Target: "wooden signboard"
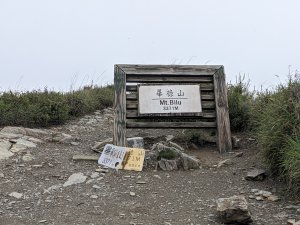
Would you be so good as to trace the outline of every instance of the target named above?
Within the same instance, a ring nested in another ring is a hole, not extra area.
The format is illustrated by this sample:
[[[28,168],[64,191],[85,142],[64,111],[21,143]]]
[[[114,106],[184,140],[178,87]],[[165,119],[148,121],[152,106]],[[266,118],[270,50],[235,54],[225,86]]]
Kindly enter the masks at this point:
[[[154,128],[158,129],[169,128],[182,128],[211,129],[215,130],[217,143],[220,153],[231,151],[232,148],[228,109],[227,94],[224,70],[223,66],[215,65],[119,65],[115,65],[114,86],[115,84],[115,99],[114,106],[115,112],[113,145],[126,146],[126,128]]]

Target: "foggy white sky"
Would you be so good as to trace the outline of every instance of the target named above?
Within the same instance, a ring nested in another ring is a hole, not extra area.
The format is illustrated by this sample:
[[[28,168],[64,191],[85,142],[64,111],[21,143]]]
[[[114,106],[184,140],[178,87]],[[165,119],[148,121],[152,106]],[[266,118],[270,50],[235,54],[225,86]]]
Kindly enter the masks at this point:
[[[234,81],[237,74],[245,74],[257,88],[262,84],[266,89],[281,81],[284,82],[288,73],[289,64],[293,74],[300,66],[300,0],[253,0],[249,1],[231,0],[112,0],[0,0],[0,91],[5,91],[9,89],[21,91],[36,89],[42,89],[46,86],[52,90],[65,91],[83,86],[92,82],[99,85],[113,82],[113,65],[118,63],[149,64],[219,64],[224,65],[227,78],[227,82]]]

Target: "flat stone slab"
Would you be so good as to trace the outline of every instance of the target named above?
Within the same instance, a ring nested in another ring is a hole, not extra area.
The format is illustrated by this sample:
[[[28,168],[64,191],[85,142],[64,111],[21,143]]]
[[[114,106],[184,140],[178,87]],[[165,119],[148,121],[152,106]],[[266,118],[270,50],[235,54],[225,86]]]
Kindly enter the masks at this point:
[[[1,141],[0,142],[0,160],[6,159],[14,155],[15,154],[11,152],[10,149],[12,145],[13,144],[8,141],[4,140],[3,140]]]
[[[248,172],[245,178],[246,180],[253,181],[261,181],[265,179],[266,177],[266,171],[262,169],[258,169],[256,168]]]
[[[65,187],[77,184],[84,183],[86,181],[87,177],[88,176],[86,176],[82,173],[75,173],[71,175],[68,179],[63,185],[63,187]]]

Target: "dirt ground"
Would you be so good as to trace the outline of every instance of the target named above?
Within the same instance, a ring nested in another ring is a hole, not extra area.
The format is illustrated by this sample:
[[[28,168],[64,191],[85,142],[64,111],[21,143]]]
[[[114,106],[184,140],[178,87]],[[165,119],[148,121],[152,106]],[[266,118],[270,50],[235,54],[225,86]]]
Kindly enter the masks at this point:
[[[287,224],[288,219],[300,219],[299,210],[290,209],[292,205],[300,206],[300,202],[295,198],[287,198],[283,194],[284,185],[274,181],[269,175],[265,181],[248,181],[243,178],[251,168],[262,168],[261,159],[258,149],[254,140],[233,151],[243,153],[243,157],[236,157],[231,153],[220,155],[215,146],[203,147],[191,150],[187,150],[188,154],[195,155],[201,162],[201,168],[197,170],[185,171],[181,170],[168,172],[146,168],[142,172],[102,170],[96,161],[73,161],[72,156],[77,154],[98,155],[90,149],[96,142],[112,136],[112,127],[111,118],[101,114],[103,120],[92,123],[94,115],[73,121],[63,126],[51,128],[53,130],[58,130],[77,138],[78,145],[54,143],[50,142],[39,144],[37,148],[30,149],[34,159],[28,162],[22,161],[22,153],[17,154],[7,160],[0,161],[0,172],[4,175],[0,180],[0,225],[6,225],[57,224],[55,225],[72,224],[127,225],[212,225],[221,224],[216,216],[216,199],[236,195],[244,195],[248,201],[253,220],[253,225],[280,225]],[[280,197],[280,201],[274,202],[265,200],[259,201],[249,198],[252,189],[270,191]],[[168,130],[159,131],[149,130],[129,130],[127,136],[149,136],[162,137],[180,131]],[[61,186],[72,174],[81,172],[88,177],[87,182],[66,187]],[[221,161],[230,158],[233,164],[215,168],[216,164]],[[23,193],[23,197],[18,199],[8,195],[13,192]],[[90,177],[95,172],[99,172],[96,178]],[[243,140],[248,138],[242,135]]]

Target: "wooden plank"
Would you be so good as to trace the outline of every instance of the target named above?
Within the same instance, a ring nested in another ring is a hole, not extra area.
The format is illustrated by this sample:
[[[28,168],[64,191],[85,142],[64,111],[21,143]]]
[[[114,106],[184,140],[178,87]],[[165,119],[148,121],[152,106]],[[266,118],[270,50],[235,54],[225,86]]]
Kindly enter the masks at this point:
[[[115,88],[114,97],[114,109],[115,113],[114,120],[113,137],[113,141],[114,145],[121,146],[126,146],[127,142],[126,141],[126,74],[117,66],[115,66],[114,75],[114,84]]]
[[[190,113],[192,114],[177,115],[180,117],[184,116],[185,117],[189,117],[204,118],[211,119],[216,118],[216,114],[213,110],[212,112],[202,112],[200,116],[195,116],[195,114]],[[156,114],[152,115],[145,115],[139,116],[137,110],[127,110],[126,113],[126,117],[129,118],[146,118],[158,116]],[[169,117],[170,115],[167,115],[163,114],[165,115],[160,115],[160,118]],[[171,115],[173,116],[176,118],[176,115]]]
[[[98,155],[75,155],[71,158],[74,160],[78,160],[77,161],[81,160],[88,161],[96,161],[100,158],[99,157]]]
[[[201,102],[202,108],[203,109],[214,109],[215,107],[215,102],[213,101],[203,101]],[[129,109],[137,109],[138,107],[138,102],[136,101],[130,101],[132,100],[126,102],[126,108]]]
[[[200,83],[200,90],[203,91],[212,91],[214,90],[214,86],[213,83]],[[126,91],[131,92],[136,92],[137,90],[137,85],[127,85],[126,87]],[[182,84],[187,83],[187,81],[186,83],[183,79],[181,83]],[[162,83],[161,83],[162,86],[164,84]],[[160,85],[160,84],[156,84],[159,85]]]
[[[127,128],[161,128],[159,129],[166,128],[215,128],[216,126],[216,122],[137,122],[133,120],[127,120],[127,122],[126,124]]]
[[[128,75],[154,75],[152,76],[161,75],[183,75],[202,76],[212,75],[222,66],[218,65],[129,65],[119,64],[118,66]]]
[[[201,93],[201,100],[214,100],[214,94],[212,93],[210,94],[204,94],[202,95]],[[129,93],[131,94],[126,94],[126,99],[129,100],[137,100],[137,93]]]
[[[218,148],[220,153],[228,152],[232,150],[231,135],[230,127],[229,114],[228,108],[227,91],[225,79],[224,69],[223,67],[218,70],[214,76],[215,96],[216,105],[217,127],[217,132]]]
[[[148,76],[136,75],[127,75],[126,78],[126,82],[129,83],[158,83],[162,82],[175,83],[181,83],[184,79],[184,82],[195,83],[211,83],[213,82],[213,78],[211,75],[210,77],[204,76],[168,76],[164,75],[156,76],[152,75]]]

